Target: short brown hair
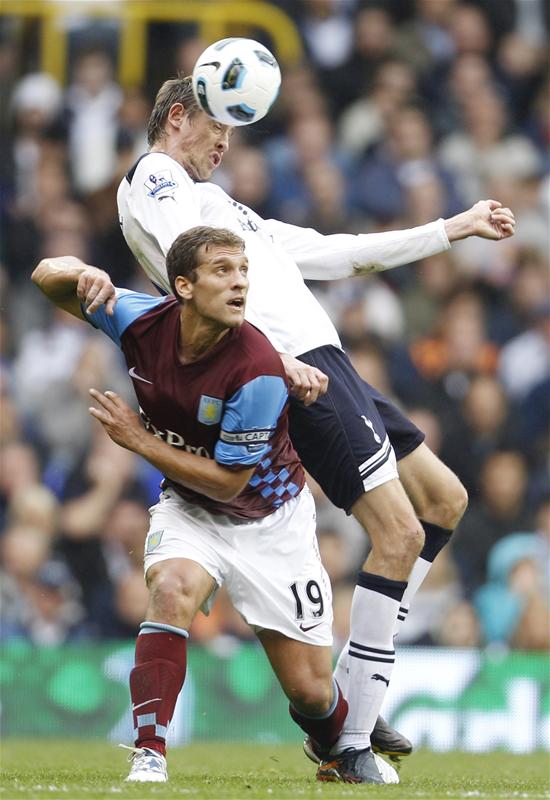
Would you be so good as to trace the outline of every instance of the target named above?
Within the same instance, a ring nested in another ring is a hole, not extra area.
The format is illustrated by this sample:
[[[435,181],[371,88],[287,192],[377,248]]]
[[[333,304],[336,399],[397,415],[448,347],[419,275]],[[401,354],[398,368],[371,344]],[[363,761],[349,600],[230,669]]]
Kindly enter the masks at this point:
[[[196,268],[199,264],[199,250],[204,245],[207,250],[209,245],[219,246],[224,245],[238,247],[244,252],[245,243],[243,239],[229,229],[204,226],[196,226],[179,235],[172,244],[166,257],[166,267],[172,293],[179,299],[175,286],[175,281],[178,276],[187,277],[192,283],[197,280]]]
[[[164,82],[157,93],[154,106],[148,122],[147,135],[149,147],[153,145],[164,135],[164,128],[171,106],[180,102],[191,117],[200,110],[193,93],[191,76],[179,76]]]

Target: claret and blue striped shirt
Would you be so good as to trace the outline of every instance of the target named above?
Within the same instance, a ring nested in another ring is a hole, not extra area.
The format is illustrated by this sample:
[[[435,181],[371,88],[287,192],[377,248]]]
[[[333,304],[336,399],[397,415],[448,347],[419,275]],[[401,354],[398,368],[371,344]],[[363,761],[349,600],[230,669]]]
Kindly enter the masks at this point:
[[[108,316],[103,305],[94,315],[86,315],[89,321],[104,332],[122,349],[139,403],[145,428],[172,446],[205,457],[215,459],[219,464],[235,469],[257,466],[248,484],[236,498],[226,503],[214,500],[165,478],[164,484],[174,488],[183,498],[212,512],[246,519],[266,516],[300,492],[305,482],[304,472],[289,438],[287,412],[288,389],[281,360],[265,336],[248,322],[231,330],[204,356],[188,364],[182,364],[177,355],[181,307],[174,297],[155,297],[118,288],[114,315]]]

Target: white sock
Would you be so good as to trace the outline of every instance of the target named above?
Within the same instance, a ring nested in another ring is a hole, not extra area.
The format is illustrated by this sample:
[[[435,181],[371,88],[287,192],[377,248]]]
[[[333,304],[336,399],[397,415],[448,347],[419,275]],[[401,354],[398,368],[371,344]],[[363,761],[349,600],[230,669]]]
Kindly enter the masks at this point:
[[[406,620],[412,601],[427,575],[437,555],[449,541],[453,531],[431,523],[421,521],[425,534],[425,541],[423,549],[414,564],[408,579],[408,584],[403,596],[398,614],[394,636],[398,635],[399,631]]]
[[[336,664],[333,675],[340,688],[343,695],[347,700],[349,680],[349,659],[348,650],[349,652],[350,639],[348,638],[339,655]]]
[[[419,556],[417,559],[409,576],[407,587],[403,595],[398,612],[394,633],[394,637],[397,636],[402,626],[405,622],[413,599],[428,573],[433,563],[426,560]]]
[[[361,571],[353,597],[351,613],[347,692],[346,697],[349,709],[342,733],[332,752],[340,752],[350,746],[360,750],[370,746],[370,735],[378,716],[389,682],[395,659],[393,635],[400,603],[407,584],[401,581],[396,581]]]
[[[418,557],[409,576],[409,580],[399,607],[394,632],[394,638],[397,636],[402,626],[405,622],[413,599],[428,573],[433,563],[420,557]],[[341,689],[343,696],[347,698],[348,694],[349,676],[349,648],[350,640],[348,640],[341,651],[337,660],[334,672],[334,677]]]

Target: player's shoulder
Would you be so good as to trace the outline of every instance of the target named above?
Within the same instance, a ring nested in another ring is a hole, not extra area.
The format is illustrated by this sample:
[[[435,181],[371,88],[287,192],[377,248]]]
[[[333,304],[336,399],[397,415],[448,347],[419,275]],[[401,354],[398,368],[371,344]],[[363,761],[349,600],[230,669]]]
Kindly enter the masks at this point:
[[[181,164],[165,153],[156,151],[143,154],[130,168],[122,180],[121,185],[131,188],[144,186],[151,197],[155,197],[164,192],[176,189],[180,185],[187,183],[193,184],[193,182]]]
[[[83,306],[82,307],[85,317],[93,326],[102,330],[118,343],[125,331],[139,319],[155,309],[164,309],[170,298],[159,296],[153,296],[118,287],[116,287],[116,303],[112,315],[107,315],[105,306],[101,306],[94,314],[88,314]]]
[[[242,360],[248,370],[257,374],[270,374],[285,377],[283,366],[279,355],[273,346],[264,334],[258,329],[250,323],[245,321],[240,329],[239,346],[243,357]]]
[[[138,314],[142,314],[167,302],[170,298],[166,296],[151,295],[120,287],[115,287],[117,301],[114,310],[131,309]]]

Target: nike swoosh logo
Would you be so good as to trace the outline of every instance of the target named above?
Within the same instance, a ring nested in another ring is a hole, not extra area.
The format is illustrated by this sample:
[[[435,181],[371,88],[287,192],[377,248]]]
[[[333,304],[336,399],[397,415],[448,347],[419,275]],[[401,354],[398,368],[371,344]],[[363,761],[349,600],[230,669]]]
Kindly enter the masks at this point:
[[[135,370],[135,367],[131,367],[128,371],[131,378],[137,380],[144,382],[150,385],[153,385],[153,383],[137,374]]]
[[[310,626],[305,626],[302,624],[299,626],[302,631],[305,632],[309,631],[317,627],[323,623],[320,622]]]
[[[136,705],[132,705],[132,710],[136,710],[152,702],[159,701],[163,699],[159,697],[157,698],[153,698]]]
[[[209,66],[214,66],[216,70],[217,69],[221,66],[221,62],[217,61],[214,61],[210,62],[205,62],[199,65],[200,67]]]

